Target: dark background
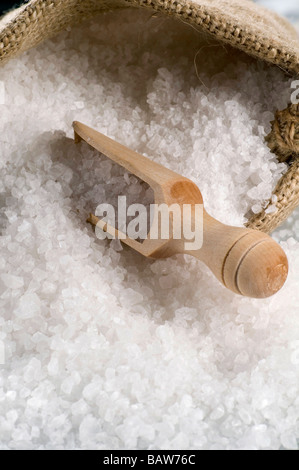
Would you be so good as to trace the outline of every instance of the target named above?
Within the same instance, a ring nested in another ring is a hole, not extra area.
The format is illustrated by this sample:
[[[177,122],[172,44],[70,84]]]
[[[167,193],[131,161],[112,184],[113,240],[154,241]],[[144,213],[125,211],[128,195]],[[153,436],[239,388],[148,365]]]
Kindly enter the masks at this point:
[[[0,14],[15,7],[19,6],[24,3],[26,3],[27,2],[23,0],[17,1],[19,0],[1,0],[0,3]]]

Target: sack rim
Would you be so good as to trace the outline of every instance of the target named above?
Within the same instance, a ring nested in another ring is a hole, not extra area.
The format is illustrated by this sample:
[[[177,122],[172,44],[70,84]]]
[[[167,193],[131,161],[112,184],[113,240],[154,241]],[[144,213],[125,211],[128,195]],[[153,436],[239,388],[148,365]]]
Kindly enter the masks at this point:
[[[0,62],[19,52],[26,50],[26,46],[22,48],[22,39],[32,23],[37,23],[40,16],[53,15],[53,9],[65,9],[69,3],[69,9],[79,6],[83,14],[88,12],[88,5],[98,4],[98,9],[112,9],[122,7],[134,7],[149,8],[175,17],[192,24],[216,39],[264,61],[274,64],[291,74],[299,74],[299,38],[295,29],[287,20],[259,5],[255,4],[250,0],[231,0],[227,5],[239,6],[241,1],[243,10],[233,19],[231,11],[225,12],[223,6],[228,0],[172,0],[108,0],[88,1],[84,0],[80,2],[75,0],[33,0],[15,10],[10,21],[5,14],[0,23]],[[244,19],[244,11],[249,15],[253,7],[261,19],[266,18],[272,30],[271,36],[264,34],[267,29],[266,21],[263,35],[260,30],[264,25],[263,21],[252,23]],[[275,24],[284,35],[278,34],[273,38]],[[238,19],[240,18],[240,23],[236,24]]]

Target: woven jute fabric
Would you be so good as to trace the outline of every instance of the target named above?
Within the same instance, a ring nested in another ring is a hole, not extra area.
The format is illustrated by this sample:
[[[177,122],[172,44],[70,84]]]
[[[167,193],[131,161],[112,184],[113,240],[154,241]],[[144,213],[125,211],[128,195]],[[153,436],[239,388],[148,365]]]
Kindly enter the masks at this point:
[[[289,167],[286,173],[277,184],[274,194],[277,198],[276,206],[278,210],[274,213],[267,213],[266,209],[272,203],[272,199],[263,211],[251,218],[247,225],[248,227],[260,230],[266,232],[271,232],[287,218],[299,204],[299,104],[290,104],[288,108],[282,111],[277,111],[275,119],[272,123],[272,129],[266,140],[271,151],[277,155],[278,159],[282,162],[289,162]]]
[[[151,9],[180,19],[192,25],[210,37],[226,43],[266,62],[277,65],[287,73],[294,76],[299,75],[299,44],[296,31],[286,20],[248,0],[195,0],[191,1],[177,0],[31,0],[29,3],[0,20],[0,62],[2,63],[64,29],[107,9],[135,7]],[[268,139],[268,145],[282,161],[289,161],[289,169],[278,184],[274,192],[278,199],[277,203],[278,211],[274,214],[268,214],[265,210],[251,219],[247,225],[269,233],[282,222],[299,203],[299,158],[297,142],[298,138],[298,115],[291,106],[284,114],[277,114],[276,119],[272,125],[272,132]]]

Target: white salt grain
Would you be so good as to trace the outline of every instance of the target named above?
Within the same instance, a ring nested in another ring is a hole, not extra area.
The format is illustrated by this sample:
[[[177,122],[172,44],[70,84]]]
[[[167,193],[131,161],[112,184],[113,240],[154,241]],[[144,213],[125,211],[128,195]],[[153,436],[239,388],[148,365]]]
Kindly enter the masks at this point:
[[[12,274],[7,274],[3,273],[2,275],[1,273],[1,279],[5,285],[7,287],[11,289],[18,289],[24,286],[24,280],[22,277],[16,276]]]
[[[84,107],[85,106],[83,101],[78,101],[74,102],[75,107],[78,109],[83,109]]]
[[[298,445],[296,436],[293,434],[291,434],[286,432],[281,435],[281,442],[283,447],[288,450],[296,450],[298,449]]]
[[[15,311],[16,316],[26,319],[34,317],[40,313],[41,303],[39,297],[34,293],[26,293],[21,297],[17,307]]]
[[[265,213],[268,214],[272,214],[276,213],[278,209],[277,208],[276,206],[272,204],[273,205],[270,205],[266,208]]]

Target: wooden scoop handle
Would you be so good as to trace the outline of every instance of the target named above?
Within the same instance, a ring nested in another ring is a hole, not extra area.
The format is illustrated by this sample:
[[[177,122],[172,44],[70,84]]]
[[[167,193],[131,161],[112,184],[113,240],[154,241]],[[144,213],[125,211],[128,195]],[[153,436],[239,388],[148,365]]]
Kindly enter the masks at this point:
[[[204,217],[203,226],[204,230],[203,237],[203,245],[201,249],[197,251],[189,251],[188,253],[196,257],[205,263],[215,275],[226,287],[234,292],[245,296],[257,298],[266,298],[276,293],[285,283],[288,273],[288,261],[286,255],[278,243],[266,234],[258,231],[247,229],[228,226],[217,221],[204,211]]]

